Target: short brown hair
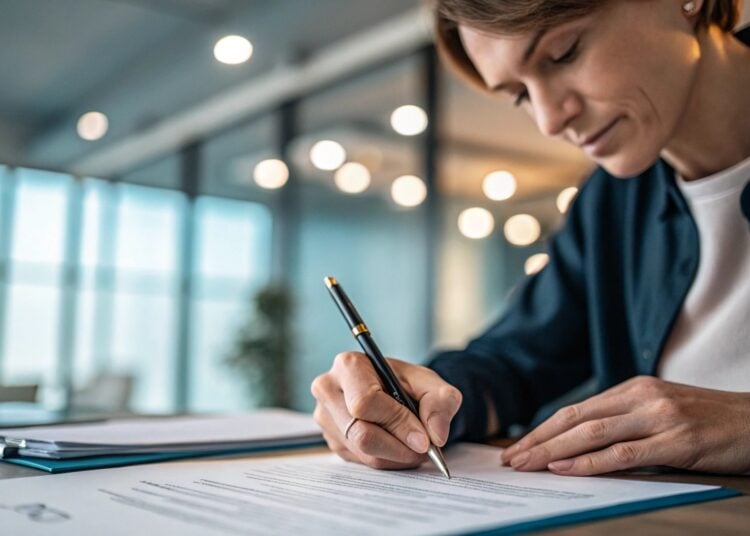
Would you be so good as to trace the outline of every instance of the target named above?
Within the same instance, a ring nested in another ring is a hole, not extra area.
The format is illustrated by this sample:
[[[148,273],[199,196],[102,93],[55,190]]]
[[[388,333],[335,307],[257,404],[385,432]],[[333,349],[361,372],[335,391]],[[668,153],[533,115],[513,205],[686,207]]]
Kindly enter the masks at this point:
[[[483,81],[465,52],[458,33],[458,24],[464,24],[471,27],[496,33],[516,34],[532,31],[545,30],[591,13],[601,6],[607,0],[432,0],[436,21],[436,43],[444,59],[464,78],[471,84],[482,89],[486,89]],[[705,0],[697,23],[704,28],[714,24],[726,32],[731,32],[739,21],[742,0]]]

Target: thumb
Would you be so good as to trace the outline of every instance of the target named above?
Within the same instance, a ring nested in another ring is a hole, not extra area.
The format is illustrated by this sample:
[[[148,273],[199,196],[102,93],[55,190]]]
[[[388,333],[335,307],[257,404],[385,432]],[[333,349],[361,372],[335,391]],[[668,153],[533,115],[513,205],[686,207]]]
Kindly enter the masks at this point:
[[[462,393],[455,387],[445,381],[433,370],[420,366],[417,370],[413,371],[408,380],[410,391],[419,404],[419,416],[430,436],[431,441],[437,446],[442,447],[448,439],[450,424],[462,403]]]
[[[461,405],[462,399],[460,391],[452,386],[447,386],[435,391],[427,392],[420,400],[420,419],[425,425],[430,435],[432,441],[438,446],[444,446],[448,438],[451,422]]]

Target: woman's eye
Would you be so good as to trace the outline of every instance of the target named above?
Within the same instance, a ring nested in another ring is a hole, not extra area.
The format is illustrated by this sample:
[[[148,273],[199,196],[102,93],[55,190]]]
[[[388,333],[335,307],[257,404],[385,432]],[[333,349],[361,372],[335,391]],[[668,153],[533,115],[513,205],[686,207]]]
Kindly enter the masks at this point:
[[[527,100],[528,100],[529,95],[527,90],[522,90],[514,99],[513,105],[517,107],[520,106]]]
[[[573,60],[577,52],[579,43],[581,41],[577,40],[568,49],[565,53],[558,57],[552,59],[552,63],[567,63]]]

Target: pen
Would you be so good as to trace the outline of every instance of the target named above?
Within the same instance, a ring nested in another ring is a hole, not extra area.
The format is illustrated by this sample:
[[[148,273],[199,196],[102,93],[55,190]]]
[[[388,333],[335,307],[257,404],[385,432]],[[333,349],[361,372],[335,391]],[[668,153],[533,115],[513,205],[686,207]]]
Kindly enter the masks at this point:
[[[396,401],[403,405],[418,417],[417,403],[406,393],[373,339],[367,327],[344,291],[334,277],[324,277],[324,281],[330,294],[356,339],[370,360],[380,379],[386,392],[392,396]],[[443,475],[450,479],[450,474],[444,458],[439,448],[431,442],[427,454]]]

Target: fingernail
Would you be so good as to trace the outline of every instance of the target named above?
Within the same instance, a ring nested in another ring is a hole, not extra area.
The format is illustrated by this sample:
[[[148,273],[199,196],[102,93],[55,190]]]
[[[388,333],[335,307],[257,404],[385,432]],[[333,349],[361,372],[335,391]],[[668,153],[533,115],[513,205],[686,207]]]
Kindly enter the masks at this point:
[[[511,459],[519,450],[518,444],[515,444],[505,449],[502,454],[503,458],[507,460]]]
[[[512,458],[510,464],[514,469],[518,469],[522,467],[529,461],[530,457],[530,452],[526,451]]]
[[[433,435],[438,439],[438,443],[441,447],[445,443],[449,434],[449,421],[443,417],[437,416],[433,416],[428,419],[428,425]]]
[[[417,452],[422,453],[426,452],[429,446],[429,442],[427,436],[422,433],[413,431],[408,434],[406,439],[407,443],[413,450]]]
[[[553,462],[547,465],[549,470],[556,471],[560,471],[562,472],[570,470],[574,464],[574,459],[568,459],[566,460],[561,460]]]

